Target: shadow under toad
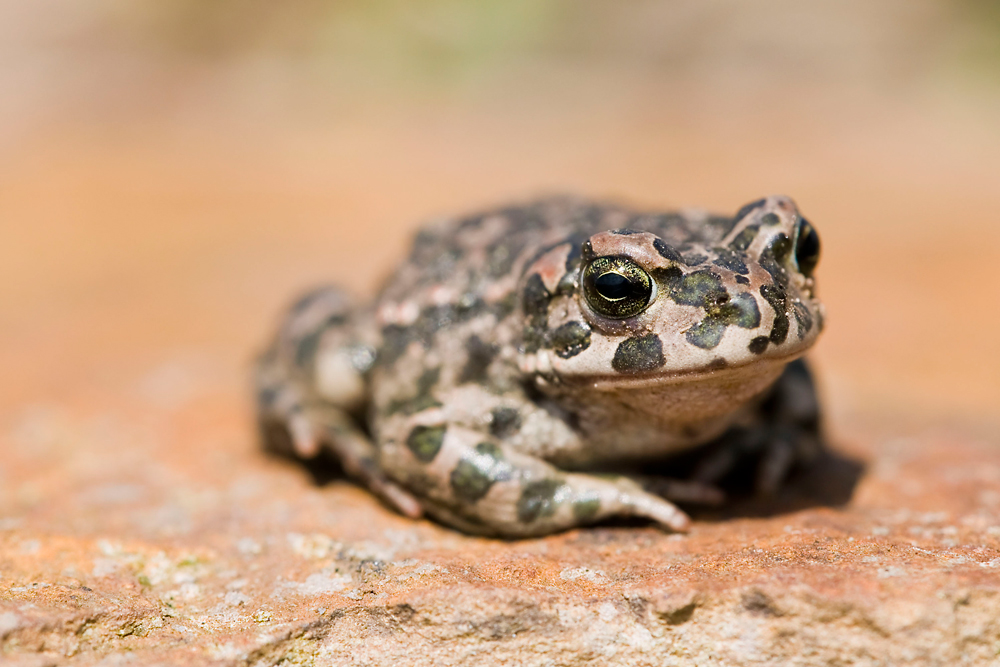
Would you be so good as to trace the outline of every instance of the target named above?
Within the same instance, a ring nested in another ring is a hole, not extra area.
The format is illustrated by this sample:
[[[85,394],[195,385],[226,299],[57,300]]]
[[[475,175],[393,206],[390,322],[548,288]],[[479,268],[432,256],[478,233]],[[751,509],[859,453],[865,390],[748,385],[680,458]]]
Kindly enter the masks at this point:
[[[865,470],[865,462],[848,456],[828,447],[823,447],[809,463],[792,469],[787,477],[777,490],[769,494],[762,494],[754,490],[756,461],[748,461],[746,466],[736,466],[733,471],[720,481],[719,486],[726,496],[725,501],[717,506],[691,503],[679,503],[692,519],[700,521],[723,521],[730,518],[747,517],[766,517],[792,513],[815,507],[840,507],[849,503]]]
[[[737,466],[718,486],[725,494],[725,500],[717,505],[675,501],[695,522],[718,523],[740,518],[763,518],[776,517],[818,507],[843,507],[850,502],[858,483],[865,472],[865,462],[824,447],[808,465],[793,469],[783,484],[774,494],[762,495],[754,491],[754,462],[748,461],[746,466]],[[645,519],[625,518],[600,522],[586,531],[578,532],[573,540],[583,543],[609,543],[636,537],[626,538],[622,530],[631,527],[646,527],[652,525]],[[688,462],[671,460],[669,465],[664,465],[664,471],[672,477],[684,479],[679,474]],[[696,467],[696,457],[692,457],[691,468]],[[652,470],[646,468],[643,472],[648,475]]]

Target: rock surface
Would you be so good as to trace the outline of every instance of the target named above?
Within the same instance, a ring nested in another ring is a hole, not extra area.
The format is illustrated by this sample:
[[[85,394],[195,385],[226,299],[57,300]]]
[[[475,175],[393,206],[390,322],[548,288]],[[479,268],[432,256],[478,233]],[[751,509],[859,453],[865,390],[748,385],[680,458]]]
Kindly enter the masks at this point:
[[[39,409],[25,414],[4,433],[15,456],[5,462],[6,477],[25,480],[7,501],[0,546],[3,583],[0,619],[4,656],[18,664],[55,664],[72,657],[81,665],[115,655],[146,663],[371,665],[572,664],[988,664],[1000,648],[1000,454],[995,445],[941,430],[899,439],[861,431],[841,435],[842,445],[868,464],[848,506],[806,506],[832,476],[849,485],[857,467],[838,459],[800,480],[772,507],[731,506],[729,516],[702,516],[689,535],[668,535],[646,525],[604,526],[537,540],[505,542],[466,537],[426,522],[411,522],[389,512],[361,490],[342,480],[319,486],[296,464],[266,458],[254,448],[246,414],[232,398],[204,396],[166,414],[134,405],[76,414]]]

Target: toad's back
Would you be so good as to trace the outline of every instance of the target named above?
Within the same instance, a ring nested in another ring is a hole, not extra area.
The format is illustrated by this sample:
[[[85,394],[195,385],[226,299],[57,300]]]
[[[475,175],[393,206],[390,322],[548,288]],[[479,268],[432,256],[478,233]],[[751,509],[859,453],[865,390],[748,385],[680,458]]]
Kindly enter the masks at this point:
[[[583,241],[601,230],[626,229],[652,232],[676,248],[689,249],[692,244],[716,245],[730,232],[735,222],[735,218],[715,216],[699,211],[663,213],[639,213],[609,204],[598,204],[575,198],[561,197],[546,199],[528,204],[495,209],[426,227],[417,234],[409,258],[384,288],[381,298],[395,303],[415,299],[421,291],[446,286],[485,298],[488,293],[497,292],[497,283],[521,277],[525,263],[548,248],[571,239]]]

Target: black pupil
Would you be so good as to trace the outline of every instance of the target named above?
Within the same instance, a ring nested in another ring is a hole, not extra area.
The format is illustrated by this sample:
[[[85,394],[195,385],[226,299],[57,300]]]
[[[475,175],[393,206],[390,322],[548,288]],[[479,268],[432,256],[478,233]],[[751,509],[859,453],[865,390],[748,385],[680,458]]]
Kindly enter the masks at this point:
[[[628,297],[634,293],[635,289],[635,285],[626,277],[620,274],[612,272],[608,272],[600,276],[594,281],[594,285],[598,293],[605,298],[611,300],[619,300]]]

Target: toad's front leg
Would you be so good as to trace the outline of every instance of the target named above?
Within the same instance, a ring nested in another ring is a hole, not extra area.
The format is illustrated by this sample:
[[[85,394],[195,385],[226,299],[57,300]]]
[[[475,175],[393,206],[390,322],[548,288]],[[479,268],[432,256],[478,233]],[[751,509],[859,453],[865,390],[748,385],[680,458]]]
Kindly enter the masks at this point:
[[[732,429],[714,444],[711,452],[699,463],[693,475],[695,481],[710,484],[717,483],[741,465],[754,465],[755,475],[754,487],[757,494],[766,496],[775,494],[793,468],[807,466],[815,461],[825,446],[820,423],[819,403],[811,374],[804,360],[792,361],[767,394],[759,407],[756,421],[748,426]]]
[[[670,530],[685,531],[690,523],[688,517],[668,501],[643,491],[637,483],[625,477],[607,477],[565,472],[538,458],[521,452],[484,433],[440,420],[440,411],[430,410],[397,421],[381,441],[381,464],[388,473],[420,498],[426,511],[442,522],[469,532],[513,538],[548,534],[612,517],[631,516],[650,518]]]

